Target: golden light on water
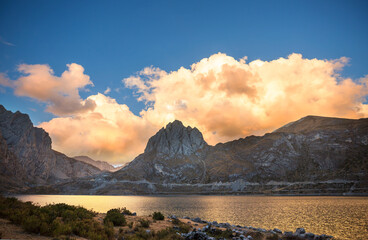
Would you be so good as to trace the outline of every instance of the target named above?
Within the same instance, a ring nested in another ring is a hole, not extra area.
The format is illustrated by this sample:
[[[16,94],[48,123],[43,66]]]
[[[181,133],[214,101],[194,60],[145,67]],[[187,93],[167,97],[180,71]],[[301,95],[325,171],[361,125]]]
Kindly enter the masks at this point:
[[[268,229],[278,228],[284,231],[294,231],[299,227],[304,227],[307,232],[311,232],[317,234],[327,234],[332,235],[338,239],[352,239],[351,236],[355,239],[364,239],[368,234],[368,229],[366,228],[368,212],[368,197],[277,197],[255,196],[138,196],[100,196],[56,195],[25,195],[17,197],[24,201],[30,201],[44,205],[48,203],[65,203],[73,205],[80,205],[88,209],[92,209],[99,212],[107,212],[110,208],[124,207],[141,215],[147,215],[151,214],[155,211],[161,211],[165,216],[172,214],[182,217],[186,216],[191,217],[199,217],[207,221],[227,222],[234,224],[257,227]]]

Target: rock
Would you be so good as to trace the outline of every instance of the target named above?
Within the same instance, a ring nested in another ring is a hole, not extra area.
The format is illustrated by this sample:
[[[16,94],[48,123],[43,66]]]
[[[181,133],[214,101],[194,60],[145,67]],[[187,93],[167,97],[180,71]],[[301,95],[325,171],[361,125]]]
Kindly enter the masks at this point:
[[[253,240],[253,237],[249,235],[247,237],[248,240]]]
[[[303,234],[307,233],[306,232],[304,228],[297,228],[295,232],[297,235]]]
[[[190,220],[194,221],[192,222],[202,223],[202,222],[201,218],[197,217]]]
[[[239,238],[243,240],[244,239],[245,239],[247,238],[243,235],[240,235]]]
[[[174,122],[167,124],[166,128],[162,128],[157,134],[150,138],[146,147],[145,152],[146,153],[153,151],[159,153],[164,154],[170,157],[184,156],[188,156],[195,153],[198,150],[202,148],[208,144],[204,140],[202,135],[197,128],[184,127],[181,121],[175,120]]]
[[[315,235],[316,234],[310,233],[306,233],[305,236],[307,239],[314,239]]]
[[[183,219],[191,219],[189,217],[185,216],[184,215]]]
[[[280,229],[276,228],[274,228],[273,231],[277,233],[282,234],[282,231]]]
[[[176,219],[178,218],[174,215],[170,215],[172,216],[168,216],[168,218],[175,219]]]
[[[186,233],[185,238],[187,240],[206,240],[213,239],[208,236],[207,235],[206,233],[202,232],[191,232],[187,234]]]
[[[138,213],[134,212],[133,211],[132,216],[137,216],[137,214]]]
[[[286,231],[285,233],[284,231],[284,235],[288,237],[289,237],[293,236],[293,232]]]

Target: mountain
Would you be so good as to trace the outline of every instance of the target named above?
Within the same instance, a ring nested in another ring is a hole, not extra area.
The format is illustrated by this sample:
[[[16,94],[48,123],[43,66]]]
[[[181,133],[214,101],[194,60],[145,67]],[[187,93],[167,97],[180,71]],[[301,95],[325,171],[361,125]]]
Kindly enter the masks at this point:
[[[179,120],[170,123],[149,139],[147,146],[144,152],[119,171],[96,178],[71,181],[67,184],[53,186],[60,192],[94,194],[189,194],[197,193],[206,194],[232,193],[259,194],[368,194],[368,119],[347,119],[307,116],[295,122],[290,123],[271,133],[260,136],[251,136],[213,146],[209,146],[198,129],[184,126]]]
[[[87,156],[75,156],[73,158],[79,161],[84,162],[96,167],[102,171],[114,172],[119,170],[124,166],[119,167],[115,167],[106,162],[102,161],[95,160]]]
[[[21,188],[26,188],[30,186],[54,183],[67,180],[95,175],[102,172],[95,167],[68,157],[65,155],[51,149],[51,139],[46,131],[40,128],[34,127],[28,115],[23,114],[18,111],[14,113],[5,109],[4,106],[0,105],[0,163],[2,176],[1,178],[1,186],[0,191],[8,190],[12,188],[16,189]]]
[[[155,182],[185,182],[189,183],[200,182],[204,177],[203,173],[205,167],[202,158],[202,150],[206,149],[208,146],[198,128],[185,127],[181,122],[176,120],[160,130],[152,137],[149,140],[145,149],[144,153],[140,155],[121,170],[112,175],[119,179],[139,180],[144,179]]]

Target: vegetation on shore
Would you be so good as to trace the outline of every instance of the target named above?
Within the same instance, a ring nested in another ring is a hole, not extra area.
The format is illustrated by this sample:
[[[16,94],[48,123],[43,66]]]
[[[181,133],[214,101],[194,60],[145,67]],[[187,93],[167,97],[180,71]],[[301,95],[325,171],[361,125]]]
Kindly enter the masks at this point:
[[[84,237],[90,239],[111,239],[113,236],[113,226],[110,221],[105,224],[101,224],[94,219],[97,213],[79,206],[71,206],[63,203],[57,204],[52,204],[41,207],[33,204],[30,202],[22,202],[15,198],[7,198],[0,196],[0,217],[3,218],[8,219],[13,223],[21,226],[27,232],[40,234],[46,236],[57,237],[74,235]]]
[[[51,237],[55,240],[60,239],[73,239],[77,237],[82,237],[93,240],[110,240],[114,239],[123,240],[149,240],[172,239],[232,239],[236,237],[243,239],[264,240],[275,240],[279,239],[288,240],[295,240],[310,239],[308,237],[297,234],[289,233],[281,234],[281,230],[274,231],[258,230],[252,230],[247,227],[236,226],[232,229],[228,223],[220,223],[220,224],[203,221],[199,218],[193,219],[186,218],[182,219],[172,216],[166,220],[161,212],[155,212],[149,216],[137,216],[125,208],[116,208],[109,210],[106,214],[102,213],[97,213],[79,206],[73,206],[61,203],[59,204],[50,204],[42,207],[28,202],[22,202],[13,197],[9,198],[0,196],[0,218],[7,219],[13,223],[22,227],[25,232],[38,234]],[[333,236],[316,236],[318,240],[331,239]],[[2,236],[2,232],[0,232],[0,238],[13,236]],[[302,227],[296,230],[301,230],[305,231]],[[242,236],[243,232],[247,237]]]
[[[13,197],[7,198],[0,195],[0,218],[8,219],[13,223],[21,226],[27,233],[34,233],[46,236],[54,237],[56,239],[72,239],[78,236],[94,240],[127,239],[135,240],[144,239],[183,239],[177,233],[178,231],[173,229],[173,225],[164,229],[155,231],[147,230],[151,223],[157,220],[163,220],[164,216],[159,212],[153,212],[152,221],[145,219],[140,219],[138,224],[131,222],[127,223],[126,216],[132,216],[133,214],[125,208],[118,208],[109,210],[104,218],[102,222],[96,219],[97,213],[79,206],[73,206],[61,203],[59,204],[50,204],[42,207],[28,202],[23,202]],[[189,232],[190,226],[180,222],[181,226],[180,232]],[[126,225],[129,230],[121,228]],[[133,228],[133,223],[136,226]]]

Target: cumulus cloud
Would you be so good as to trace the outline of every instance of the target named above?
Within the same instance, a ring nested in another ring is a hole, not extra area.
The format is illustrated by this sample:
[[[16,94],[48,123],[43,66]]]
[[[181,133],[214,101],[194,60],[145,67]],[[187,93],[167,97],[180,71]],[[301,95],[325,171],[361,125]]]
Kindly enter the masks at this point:
[[[175,71],[168,72],[152,67],[147,67],[133,76],[123,79],[125,86],[134,89],[136,98],[147,105],[138,116],[133,114],[125,104],[120,104],[114,99],[101,94],[93,95],[81,101],[77,90],[91,83],[88,76],[84,75],[82,66],[78,72],[70,68],[66,72],[74,76],[73,84],[67,89],[59,86],[59,82],[66,82],[67,76],[55,77],[48,66],[40,65],[32,65],[32,70],[25,69],[29,81],[42,87],[43,92],[28,86],[22,78],[9,84],[14,84],[18,95],[25,95],[51,102],[49,107],[58,105],[45,90],[67,98],[77,99],[78,104],[93,102],[95,106],[88,111],[74,111],[71,116],[58,117],[39,125],[49,132],[53,142],[53,148],[69,155],[87,155],[94,158],[115,163],[129,161],[142,152],[149,138],[159,129],[175,119],[183,121],[185,125],[195,126],[202,131],[207,142],[211,144],[231,140],[253,134],[260,135],[274,130],[287,123],[308,115],[355,118],[368,117],[368,105],[364,103],[368,93],[368,76],[356,81],[340,76],[339,73],[348,61],[347,57],[334,60],[306,59],[299,54],[292,54],[286,58],[281,58],[271,61],[257,60],[247,63],[245,58],[238,60],[219,52],[194,64],[189,68],[182,67]],[[8,83],[5,77],[1,82]],[[29,78],[36,75],[37,79]]]
[[[368,117],[367,104],[363,104],[364,98],[368,95],[367,81],[355,82],[348,78],[342,78],[339,73],[349,60],[344,57],[334,60],[305,59],[299,54],[292,54],[286,58],[281,58],[268,62],[269,61],[256,60],[246,64],[246,57],[238,61],[224,54],[218,53],[193,64],[190,69],[181,68],[175,71],[168,73],[156,68],[146,69],[131,77],[124,79],[125,86],[136,89],[138,96],[138,100],[152,102],[152,106],[141,112],[142,117],[150,122],[163,125],[175,119],[179,119],[190,125],[197,126],[204,134],[207,141],[214,144],[220,141],[226,141],[252,134],[258,135],[275,129],[287,123],[308,115],[315,115],[339,117],[357,118]]]
[[[88,75],[84,75],[84,68],[80,65],[73,63],[67,65],[68,69],[62,73],[60,77],[55,76],[52,69],[47,65],[39,65],[41,64],[31,65],[23,64],[18,66],[18,71],[24,75],[13,81],[9,80],[2,75],[0,75],[0,84],[4,86],[13,87],[15,95],[29,97],[48,103],[47,111],[59,116],[70,115],[91,110],[95,107],[95,103],[91,99],[82,100],[79,94],[79,90],[89,85],[93,85]]]
[[[126,105],[117,103],[114,99],[99,93],[99,94],[90,96],[86,99],[96,103],[95,109],[90,112],[80,113],[76,116],[72,117],[55,118],[48,122],[45,122],[39,125],[51,134],[54,149],[66,153],[71,156],[80,155],[87,155],[95,159],[113,162],[122,162],[131,160],[139,153],[143,152],[147,138],[155,133],[157,128],[144,119],[133,114]]]

